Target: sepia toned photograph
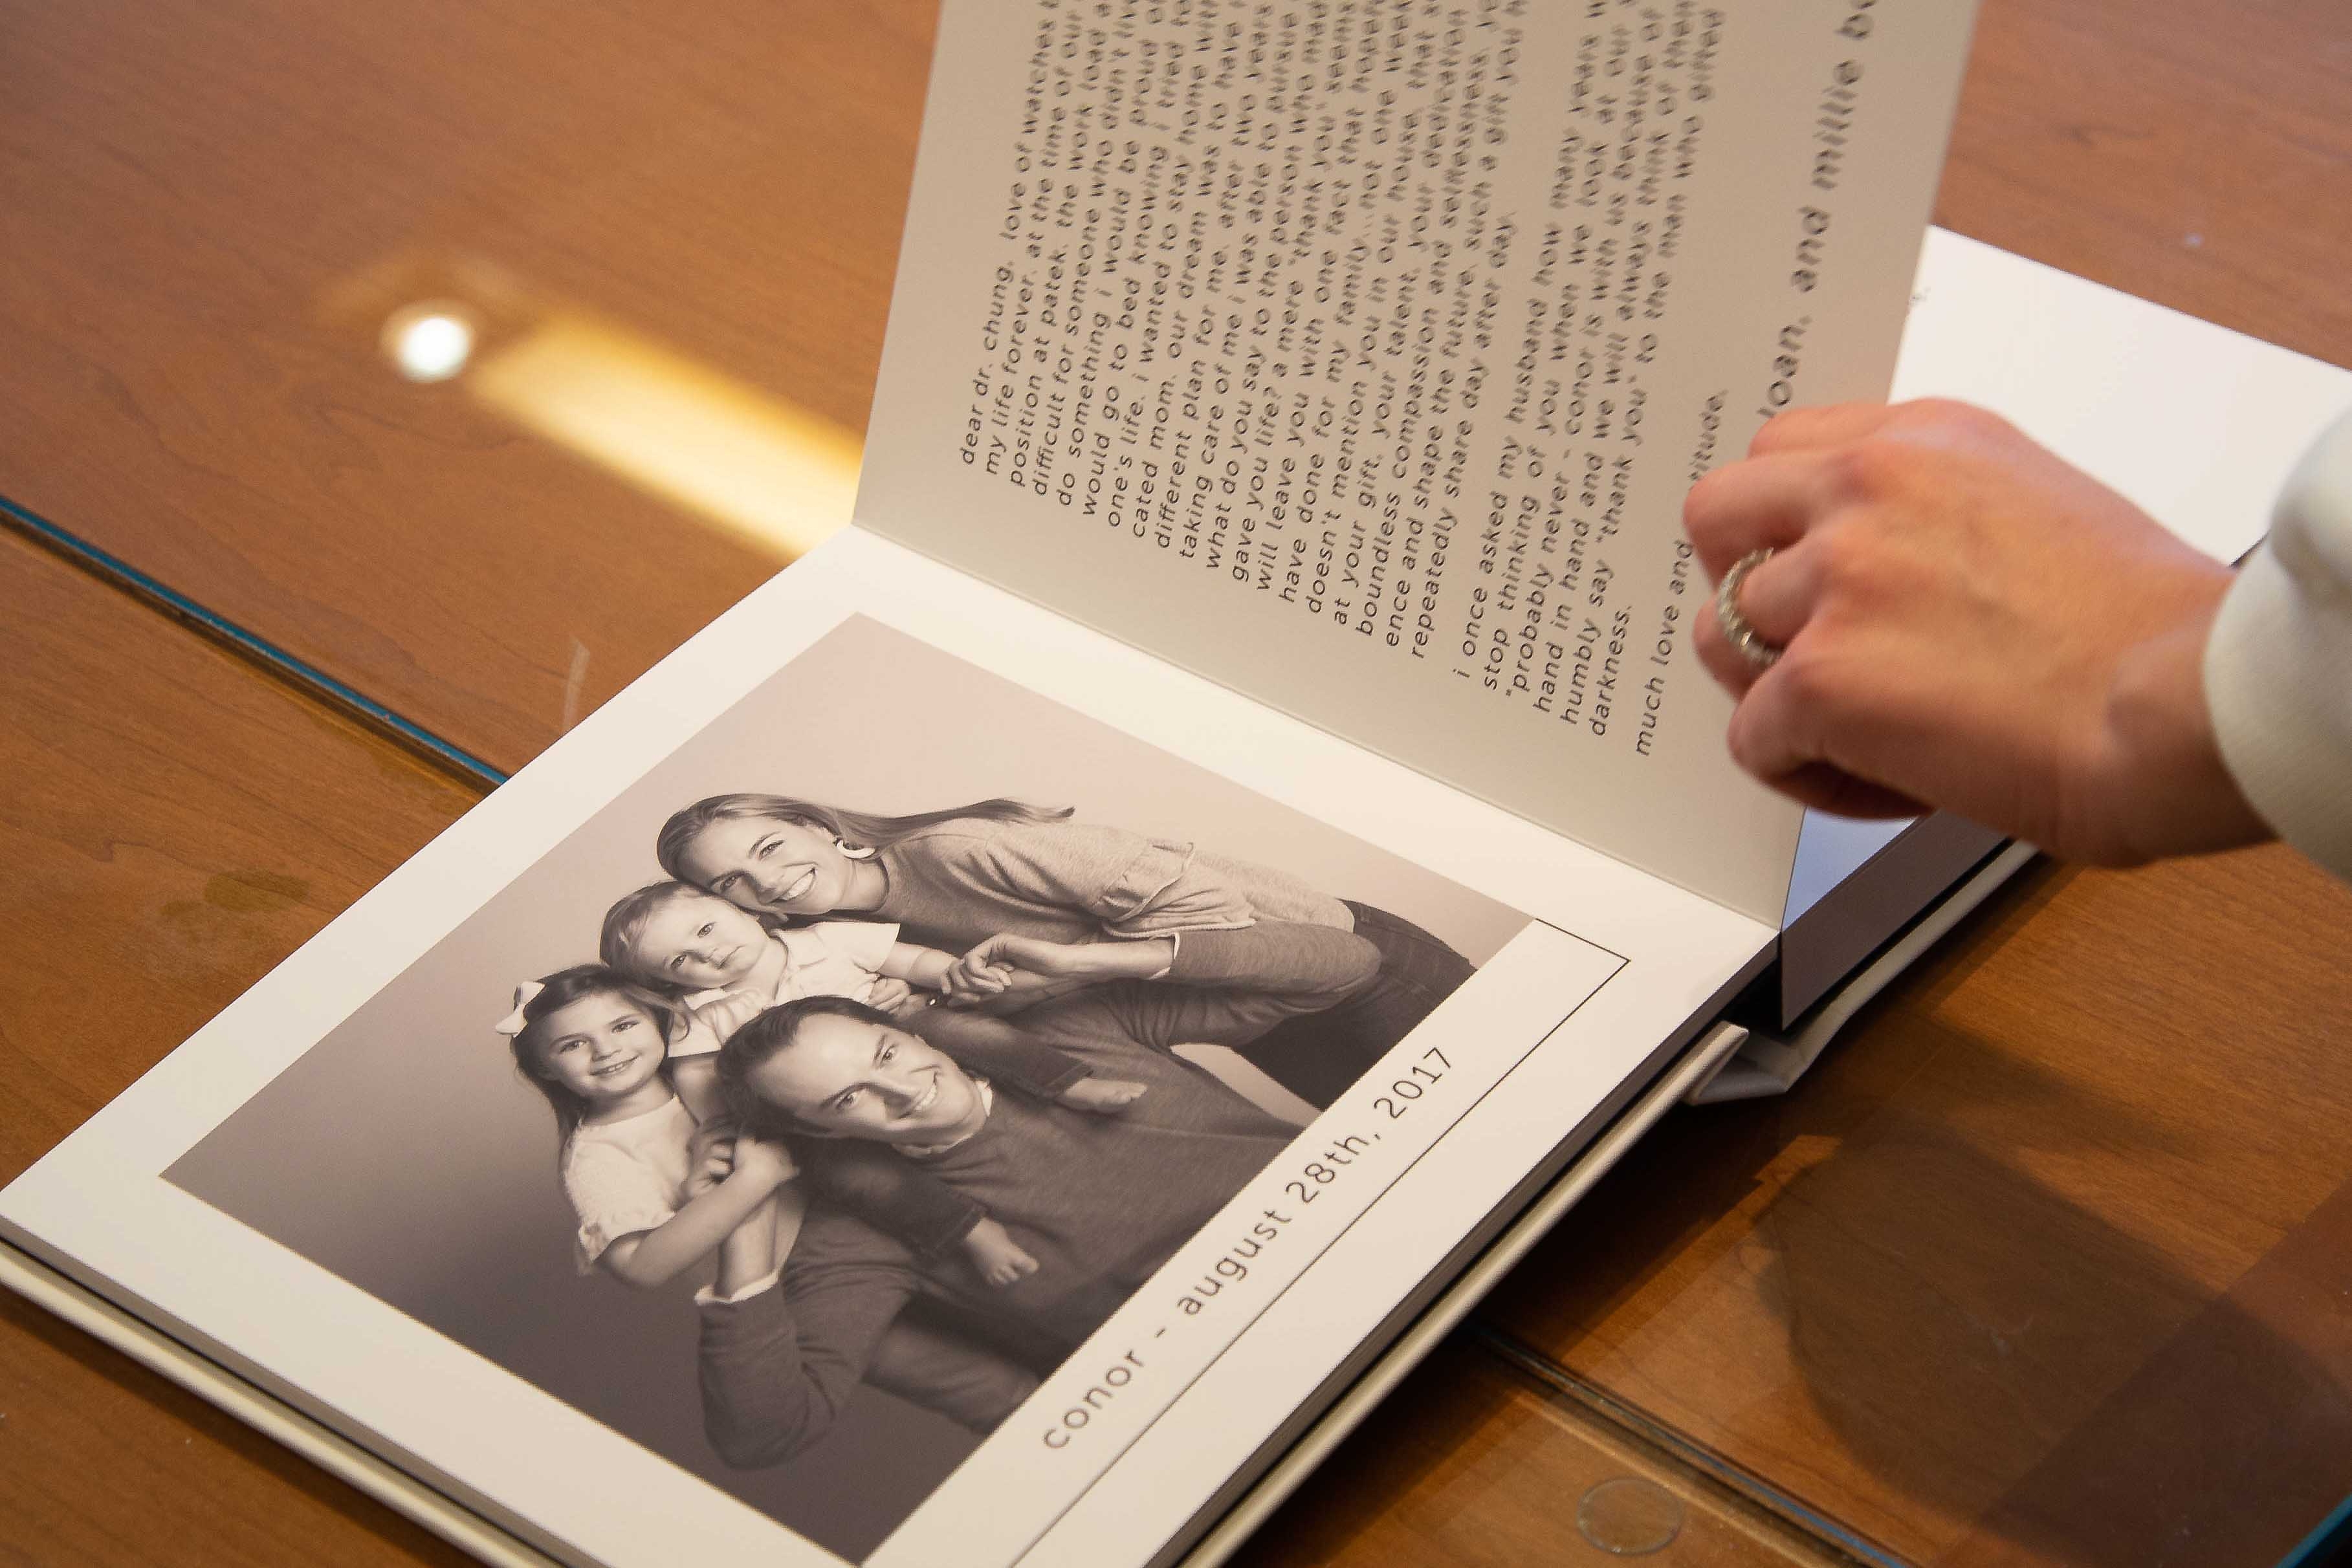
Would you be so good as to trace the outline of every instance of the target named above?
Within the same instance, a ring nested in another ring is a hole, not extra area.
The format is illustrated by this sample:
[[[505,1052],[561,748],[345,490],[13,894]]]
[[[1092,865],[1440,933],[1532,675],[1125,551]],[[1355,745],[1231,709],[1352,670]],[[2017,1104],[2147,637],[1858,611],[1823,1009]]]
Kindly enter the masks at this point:
[[[851,618],[634,782],[295,1062],[165,1173],[171,1183],[824,1547],[863,1558],[1297,1134],[1528,923],[1519,913],[869,619]]]

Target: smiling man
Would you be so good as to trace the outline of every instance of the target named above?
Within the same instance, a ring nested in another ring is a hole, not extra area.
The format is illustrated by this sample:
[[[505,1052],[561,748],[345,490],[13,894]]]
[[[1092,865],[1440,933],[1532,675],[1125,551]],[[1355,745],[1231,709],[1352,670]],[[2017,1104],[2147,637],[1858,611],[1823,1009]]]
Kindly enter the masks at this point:
[[[1171,1053],[1147,986],[1131,982],[1098,988],[1057,1009],[1052,1042],[1104,1075],[1144,1082],[1150,1089],[1122,1115],[1093,1115],[986,1082],[875,1010],[841,998],[811,998],[772,1009],[736,1032],[721,1054],[720,1077],[749,1126],[880,1145],[977,1203],[1038,1260],[1036,1271],[1004,1290],[985,1290],[952,1261],[918,1263],[896,1242],[816,1207],[783,1269],[726,1298],[705,1301],[702,1376],[708,1427],[717,1449],[736,1465],[778,1462],[818,1438],[867,1372],[873,1344],[918,1293],[950,1297],[976,1320],[1050,1345],[1049,1360],[1085,1339],[1286,1145],[1296,1131]]]
[[[1289,1140],[1295,1131],[1182,1061],[1138,1047],[1116,1030],[1087,1050],[1097,1070],[1148,1082],[1151,1088],[1120,1116],[1092,1116],[997,1088],[883,1015],[843,998],[810,998],[769,1011],[737,1033],[721,1053],[720,1076],[747,1126],[880,1144],[972,1199],[1038,1254],[1039,1275],[1015,1290],[1019,1306],[1039,1320],[1086,1329],[1145,1280]]]

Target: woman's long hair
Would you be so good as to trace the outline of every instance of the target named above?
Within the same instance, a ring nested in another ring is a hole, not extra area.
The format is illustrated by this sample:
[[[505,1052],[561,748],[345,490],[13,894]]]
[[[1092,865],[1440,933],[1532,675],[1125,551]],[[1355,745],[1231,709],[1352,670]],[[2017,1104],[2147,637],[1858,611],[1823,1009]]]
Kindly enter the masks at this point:
[[[1073,814],[1070,808],[1043,808],[1003,797],[941,810],[893,817],[841,810],[815,802],[779,795],[740,792],[706,798],[673,814],[658,831],[656,851],[660,866],[671,877],[693,884],[683,862],[692,842],[706,828],[719,821],[750,818],[790,821],[824,831],[846,845],[872,850],[885,849],[915,832],[953,821],[970,819],[1038,823],[1062,821]]]
[[[523,1028],[509,1039],[517,1074],[544,1097],[553,1112],[559,1133],[559,1161],[591,1107],[574,1092],[548,1075],[544,1064],[545,1019],[572,1003],[596,995],[613,995],[638,1009],[661,1035],[665,1045],[682,1030],[686,1019],[678,1006],[601,964],[583,964],[544,977],[541,989],[523,1008]],[[666,1055],[661,1071],[667,1079],[669,1068]]]

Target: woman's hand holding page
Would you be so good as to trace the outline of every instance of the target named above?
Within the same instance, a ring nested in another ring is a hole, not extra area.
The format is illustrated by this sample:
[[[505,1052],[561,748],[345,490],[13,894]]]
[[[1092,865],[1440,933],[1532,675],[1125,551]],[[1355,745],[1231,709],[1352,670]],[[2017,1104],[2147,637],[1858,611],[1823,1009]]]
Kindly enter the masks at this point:
[[[2117,865],[2252,841],[2269,835],[2221,764],[2200,675],[2206,636],[2232,573],[2179,540],[2126,498],[2067,465],[1993,414],[1954,402],[1890,405],[1857,403],[1784,413],[1760,430],[1747,459],[1710,472],[1688,493],[1685,522],[1706,570],[1718,582],[1742,558],[1769,550],[1737,587],[1734,612],[1779,657],[1764,668],[1733,646],[1713,615],[1697,617],[1695,645],[1710,672],[1740,700],[1727,736],[1733,756],[1758,778],[1807,804],[1846,815],[1901,815],[1942,806],[2067,858]]]

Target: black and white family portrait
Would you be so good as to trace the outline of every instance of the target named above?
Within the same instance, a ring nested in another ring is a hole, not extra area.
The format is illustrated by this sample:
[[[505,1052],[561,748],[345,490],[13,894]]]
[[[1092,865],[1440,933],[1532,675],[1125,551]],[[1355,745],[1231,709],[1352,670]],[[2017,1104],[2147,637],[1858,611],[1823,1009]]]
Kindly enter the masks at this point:
[[[862,1558],[1295,1136],[1527,923],[1503,905],[870,620],[839,625],[614,799],[334,1030],[168,1172],[173,1184],[836,1553]]]

